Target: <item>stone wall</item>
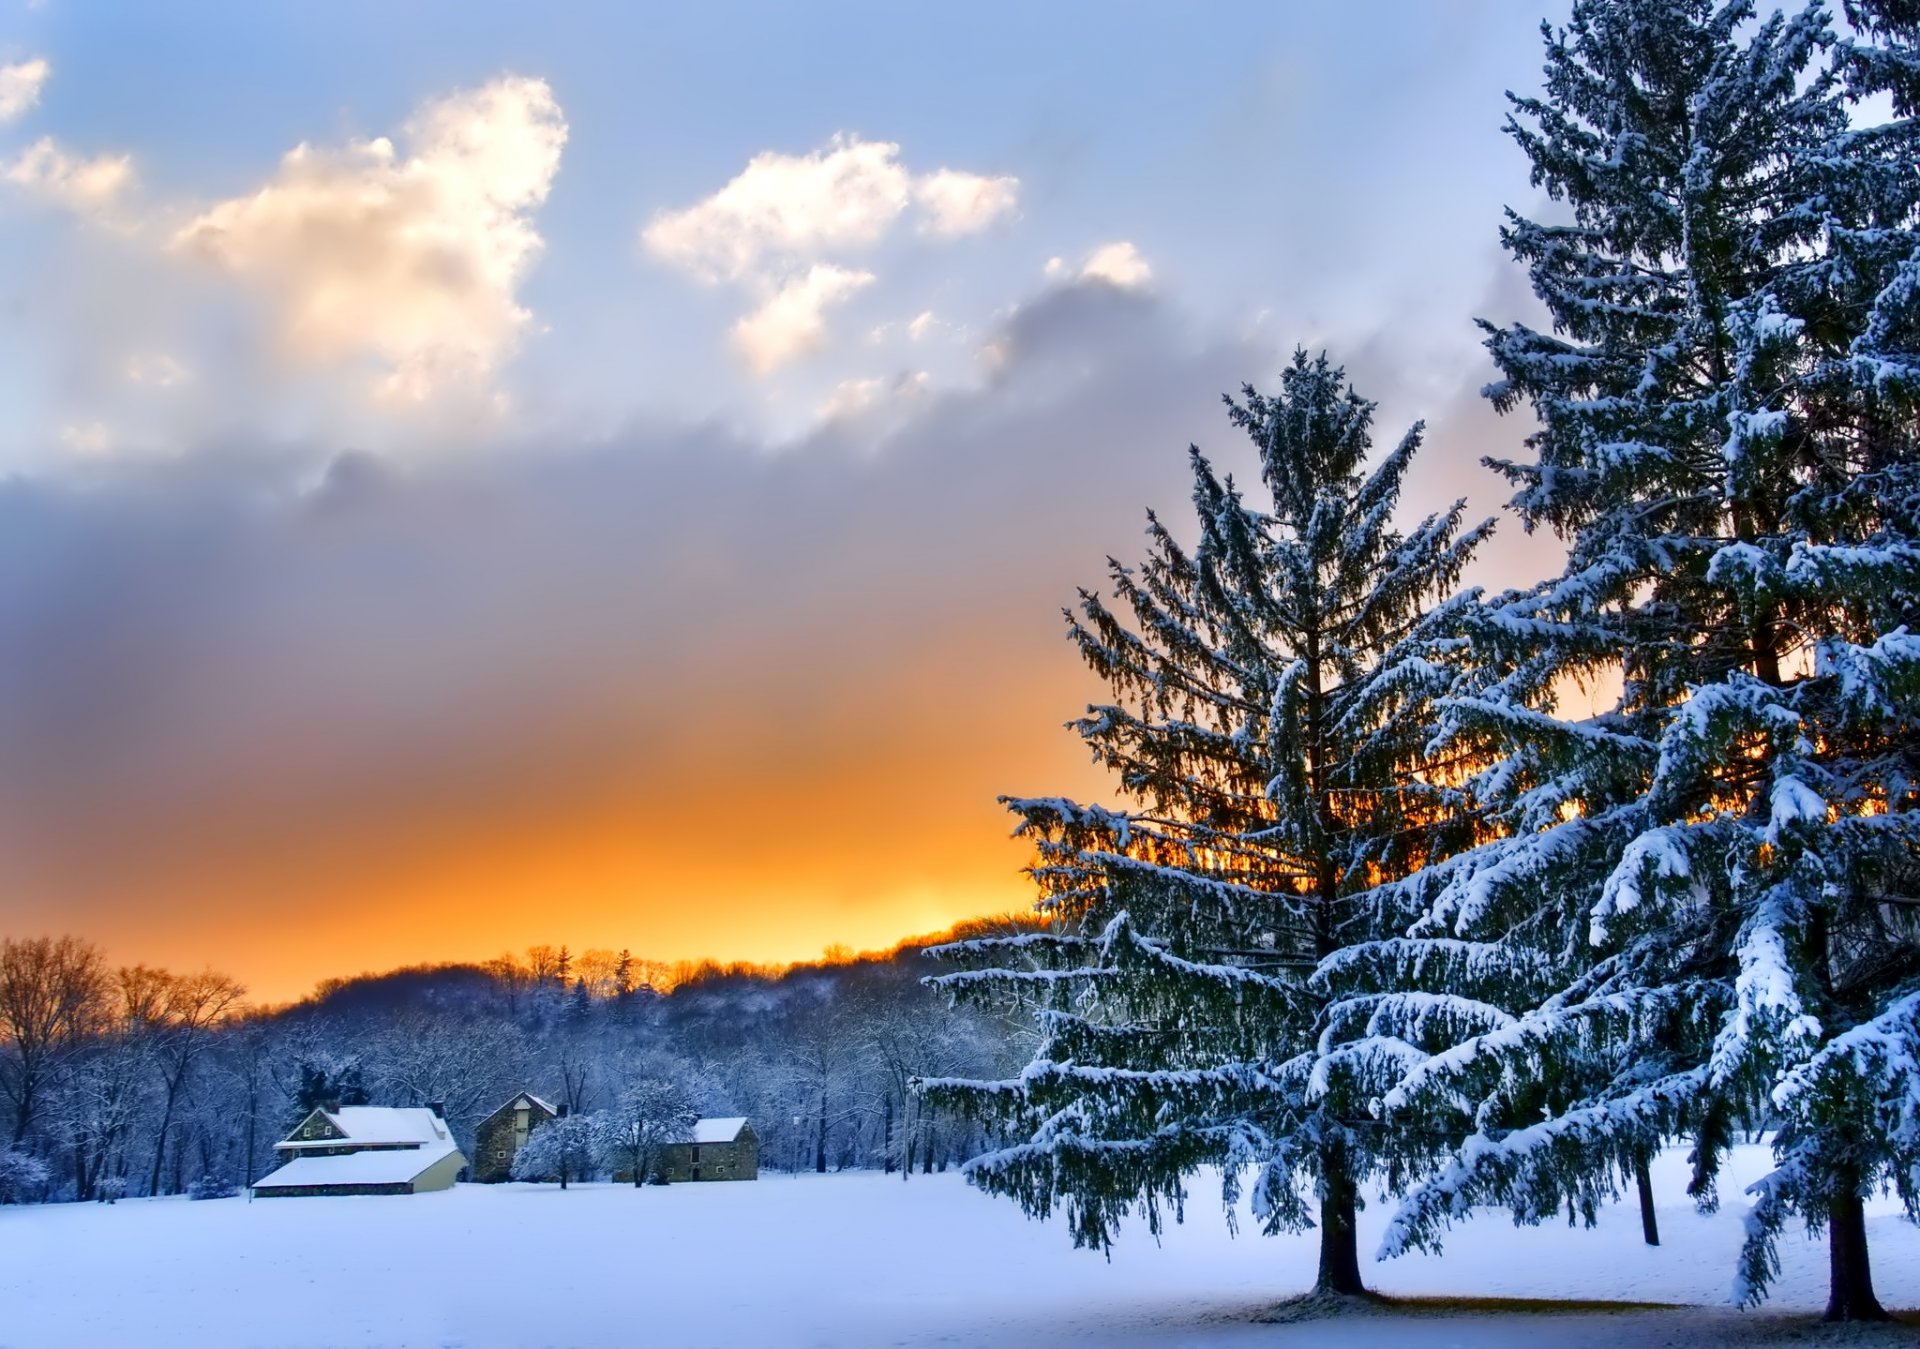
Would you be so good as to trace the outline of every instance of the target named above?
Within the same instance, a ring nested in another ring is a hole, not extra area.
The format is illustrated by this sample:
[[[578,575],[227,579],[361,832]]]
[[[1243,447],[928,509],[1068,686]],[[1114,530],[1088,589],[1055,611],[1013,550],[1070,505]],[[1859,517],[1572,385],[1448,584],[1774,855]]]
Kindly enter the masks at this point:
[[[734,1142],[717,1144],[671,1144],[664,1148],[663,1169],[666,1179],[671,1183],[698,1181],[757,1180],[757,1140],[750,1128],[745,1128]]]
[[[520,1101],[530,1100],[526,1116],[526,1135],[555,1116],[525,1096],[517,1096],[476,1126],[471,1174],[474,1182],[495,1183],[511,1179],[511,1168],[519,1146],[525,1143],[520,1131]]]

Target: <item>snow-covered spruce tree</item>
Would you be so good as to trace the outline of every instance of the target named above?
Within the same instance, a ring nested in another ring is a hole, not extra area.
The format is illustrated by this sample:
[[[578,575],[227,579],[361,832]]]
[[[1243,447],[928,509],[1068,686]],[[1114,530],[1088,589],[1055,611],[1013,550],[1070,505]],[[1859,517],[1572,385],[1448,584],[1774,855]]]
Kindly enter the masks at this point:
[[[1137,1209],[1156,1233],[1168,1206],[1178,1218],[1194,1170],[1221,1164],[1230,1219],[1246,1167],[1254,1166],[1253,1210],[1267,1232],[1315,1225],[1302,1188],[1316,1192],[1321,1240],[1317,1292],[1363,1293],[1354,1228],[1364,1179],[1401,1176],[1434,1150],[1432,1138],[1382,1129],[1366,1102],[1427,1046],[1472,1029],[1451,1023],[1457,1005],[1383,995],[1330,1008],[1309,975],[1329,955],[1399,934],[1415,915],[1380,909],[1367,891],[1448,851],[1462,820],[1445,766],[1425,759],[1428,699],[1448,684],[1456,614],[1476,597],[1447,598],[1486,527],[1461,530],[1462,502],[1400,533],[1391,519],[1422,432],[1418,426],[1374,466],[1368,463],[1373,405],[1349,390],[1342,370],[1298,352],[1272,398],[1248,388],[1229,416],[1253,440],[1270,506],[1256,508],[1200,454],[1190,451],[1199,540],[1190,552],[1150,513],[1145,564],[1109,563],[1117,604],[1084,590],[1069,635],[1115,697],[1070,725],[1116,778],[1124,805],[1112,808],[1057,799],[1008,800],[1038,852],[1033,874],[1048,930],[946,945],[933,954],[966,967],[932,982],[970,1000],[1025,999],[1039,1019],[1040,1043],[1033,1063],[1014,1081],[928,1080],[920,1089],[1022,1141],[972,1161],[969,1178],[1041,1217],[1064,1206],[1077,1244],[1106,1248],[1121,1217]]]
[[[1848,101],[1901,65],[1836,46],[1820,8],[1760,20],[1739,0],[1579,0],[1564,32],[1548,32],[1546,96],[1517,100],[1509,129],[1572,221],[1549,225],[1511,216],[1503,237],[1553,316],[1555,333],[1488,326],[1501,409],[1528,403],[1540,419],[1531,461],[1503,463],[1525,522],[1554,528],[1570,548],[1563,576],[1483,611],[1480,681],[1446,701],[1444,745],[1489,763],[1472,788],[1503,815],[1504,835],[1392,888],[1427,905],[1426,933],[1487,943],[1434,986],[1500,1003],[1507,1018],[1415,1068],[1385,1100],[1389,1116],[1431,1120],[1451,1110],[1476,1128],[1451,1167],[1413,1192],[1390,1227],[1384,1251],[1436,1246],[1447,1222],[1479,1203],[1507,1204],[1521,1221],[1594,1210],[1662,1137],[1693,1138],[1696,1197],[1714,1203],[1713,1177],[1735,1122],[1774,1127],[1779,1168],[1759,1183],[1735,1290],[1744,1303],[1764,1297],[1777,1232],[1791,1213],[1831,1233],[1831,1318],[1875,1317],[1861,1198],[1888,1184],[1920,1218],[1920,778],[1920,533],[1915,411],[1914,163],[1908,133],[1850,126]],[[1537,1003],[1514,997],[1505,970],[1545,968],[1556,988]],[[1561,707],[1579,679],[1619,694],[1587,718]]]

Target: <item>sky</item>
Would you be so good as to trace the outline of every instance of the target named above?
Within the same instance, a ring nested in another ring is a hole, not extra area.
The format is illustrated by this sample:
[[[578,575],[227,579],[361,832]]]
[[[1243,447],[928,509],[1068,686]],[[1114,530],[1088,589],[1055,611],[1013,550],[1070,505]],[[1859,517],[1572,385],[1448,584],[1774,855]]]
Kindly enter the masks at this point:
[[[1139,558],[1148,506],[1180,525],[1188,443],[1244,469],[1220,394],[1272,380],[1295,345],[1328,350],[1379,408],[1381,449],[1419,418],[1429,434],[1404,504],[1409,522],[1465,496],[1475,516],[1497,515],[1507,493],[1479,458],[1515,452],[1526,428],[1479,397],[1491,371],[1472,320],[1530,318],[1534,301],[1496,238],[1503,208],[1544,209],[1502,127],[1506,91],[1538,87],[1540,3],[1391,0],[1335,5],[580,5],[8,3],[0,6],[0,935],[75,931],[122,961],[226,969],[266,1001],[296,997],[321,977],[552,943],[668,959],[801,960],[832,944],[866,948],[1031,902],[999,793],[1101,796],[1105,786],[1063,724],[1102,692],[1064,639],[1060,610],[1115,557]],[[1545,573],[1552,550],[1503,521],[1472,579],[1500,587]]]

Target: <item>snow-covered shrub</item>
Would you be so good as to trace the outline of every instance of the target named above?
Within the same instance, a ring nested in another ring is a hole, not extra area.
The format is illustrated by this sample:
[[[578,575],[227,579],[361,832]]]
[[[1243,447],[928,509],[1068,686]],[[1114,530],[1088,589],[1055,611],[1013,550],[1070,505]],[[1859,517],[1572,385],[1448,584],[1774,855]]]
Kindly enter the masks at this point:
[[[190,1182],[187,1188],[188,1197],[193,1200],[202,1200],[228,1198],[238,1194],[240,1187],[232,1180],[208,1174]]]
[[[34,1202],[42,1196],[51,1174],[46,1164],[38,1158],[22,1150],[11,1148],[0,1148],[0,1204]]]

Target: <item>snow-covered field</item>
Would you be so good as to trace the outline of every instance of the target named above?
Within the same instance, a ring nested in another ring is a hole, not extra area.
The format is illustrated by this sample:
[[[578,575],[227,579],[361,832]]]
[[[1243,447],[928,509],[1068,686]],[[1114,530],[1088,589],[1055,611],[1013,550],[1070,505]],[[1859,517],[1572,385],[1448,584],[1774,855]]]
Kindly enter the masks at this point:
[[[1826,1249],[1793,1237],[1770,1314],[1699,1312],[1372,1315],[1339,1323],[1253,1324],[1251,1315],[1312,1282],[1312,1237],[1228,1237],[1214,1190],[1198,1189],[1187,1219],[1157,1246],[1141,1227],[1129,1231],[1109,1261],[1071,1247],[1060,1225],[1028,1222],[1011,1203],[978,1194],[953,1175],[901,1179],[863,1173],[670,1188],[475,1186],[411,1197],[187,1202],[183,1199],[0,1210],[0,1345],[7,1349],[304,1346],[447,1347],[1021,1345],[1031,1344],[1412,1346],[1730,1343],[1793,1333],[1775,1313],[1822,1306]],[[1683,1156],[1675,1151],[1657,1169],[1664,1247],[1644,1247],[1633,1207],[1606,1212],[1598,1230],[1513,1227],[1503,1214],[1487,1214],[1457,1232],[1445,1258],[1411,1257],[1370,1269],[1376,1287],[1391,1294],[1724,1304],[1740,1234],[1736,1185],[1722,1214],[1700,1218],[1685,1199]],[[1884,1201],[1869,1211],[1877,1285],[1890,1305],[1920,1306],[1920,1233]],[[1766,1164],[1759,1150],[1744,1150],[1728,1180],[1740,1183]],[[1363,1244],[1376,1237],[1386,1210],[1377,1204],[1364,1215]]]

